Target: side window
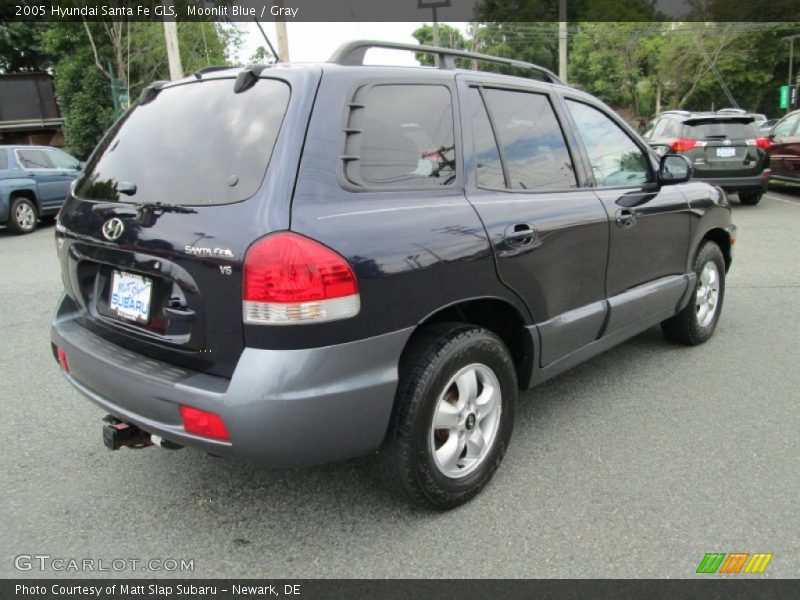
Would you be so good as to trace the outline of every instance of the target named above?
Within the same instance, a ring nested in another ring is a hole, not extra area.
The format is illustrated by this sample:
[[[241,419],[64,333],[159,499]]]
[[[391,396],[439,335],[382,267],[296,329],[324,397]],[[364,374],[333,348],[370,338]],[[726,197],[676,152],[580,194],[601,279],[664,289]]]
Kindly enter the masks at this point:
[[[668,126],[669,120],[665,118],[661,118],[656,125],[650,133],[648,137],[651,139],[663,137],[664,133]]]
[[[478,88],[470,88],[469,96],[470,112],[474,138],[477,182],[478,186],[488,188],[505,188],[506,184],[499,152],[489,119]]]
[[[16,151],[17,153],[17,157],[22,167],[30,169],[51,169],[55,167],[48,157],[46,151],[39,149],[21,149]]]
[[[56,168],[60,169],[75,170],[79,170],[79,161],[73,157],[63,152],[57,150],[49,151],[49,157]]]
[[[450,90],[443,85],[381,84],[360,88],[354,96],[348,121],[344,163],[345,176],[352,184],[370,187],[433,187],[451,184],[456,179],[456,160],[452,100]]]
[[[592,107],[577,101],[567,100],[567,104],[572,115],[587,152],[596,183],[600,187],[638,186],[650,180],[650,171],[648,167],[648,157],[618,125],[603,113]]]
[[[667,119],[667,125],[664,130],[662,137],[671,138],[675,138],[680,137],[679,132],[681,128],[681,124],[679,122],[672,119]]]
[[[548,97],[544,94],[485,88],[484,93],[508,176],[508,187],[512,189],[545,190],[563,189],[576,187],[577,182],[569,152],[561,129]]]
[[[0,148],[0,170],[4,170],[8,169],[8,158],[6,150]]]
[[[791,136],[800,117],[800,115],[794,115],[785,119],[777,124],[774,129],[773,132],[774,137],[779,138],[787,137]]]

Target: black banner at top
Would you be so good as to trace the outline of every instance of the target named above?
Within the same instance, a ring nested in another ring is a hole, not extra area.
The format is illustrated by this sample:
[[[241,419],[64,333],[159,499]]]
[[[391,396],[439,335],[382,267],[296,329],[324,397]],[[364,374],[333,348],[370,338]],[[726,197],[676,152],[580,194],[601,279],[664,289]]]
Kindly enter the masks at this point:
[[[670,21],[733,22],[797,22],[800,26],[800,0],[588,0],[565,0],[564,5],[557,0],[0,0],[0,16],[3,20],[34,21],[158,21],[162,20],[193,21],[229,21],[233,22],[281,20],[303,22],[430,22],[435,10],[437,20],[443,22],[496,21],[551,22],[565,20],[570,22],[595,21],[636,22]],[[566,19],[560,11],[566,7]]]

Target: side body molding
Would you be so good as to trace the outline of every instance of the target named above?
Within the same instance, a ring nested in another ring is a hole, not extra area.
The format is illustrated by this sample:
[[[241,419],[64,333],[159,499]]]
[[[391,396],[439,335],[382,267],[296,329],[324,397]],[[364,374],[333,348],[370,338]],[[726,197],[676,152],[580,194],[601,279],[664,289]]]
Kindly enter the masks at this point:
[[[674,315],[685,307],[696,284],[696,273],[667,276],[639,286],[605,300],[565,313],[538,325],[533,325],[526,328],[532,340],[537,359],[528,388],[558,375],[653,326]]]

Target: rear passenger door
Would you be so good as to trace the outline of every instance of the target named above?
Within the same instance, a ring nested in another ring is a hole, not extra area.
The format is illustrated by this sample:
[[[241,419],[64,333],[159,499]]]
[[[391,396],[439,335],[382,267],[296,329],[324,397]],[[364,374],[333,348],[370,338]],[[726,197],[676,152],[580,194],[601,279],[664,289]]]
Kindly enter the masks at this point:
[[[796,132],[800,114],[793,114],[786,117],[775,125],[770,134],[772,142],[770,153],[770,166],[774,175],[781,177],[796,177],[800,176],[795,164],[800,157],[800,138]]]
[[[688,202],[679,185],[661,186],[657,183],[655,159],[642,142],[616,117],[602,107],[588,103],[584,99],[565,96],[564,104],[580,140],[588,163],[591,167],[595,193],[604,205],[609,220],[610,244],[606,290],[611,306],[611,314],[606,333],[611,334],[615,328],[633,325],[632,320],[648,317],[676,306],[686,282],[684,277],[688,256],[691,215]],[[629,315],[622,320],[623,311],[613,314],[620,299],[614,297],[633,290],[623,301],[631,300]]]
[[[520,296],[529,308],[539,329],[541,345],[540,366],[547,366],[596,339],[605,319],[605,277],[609,237],[607,218],[601,202],[592,190],[581,187],[586,174],[575,158],[575,139],[561,127],[563,115],[548,86],[500,87],[466,75],[458,75],[465,151],[466,191],[469,200],[481,217],[490,238],[500,279]]]

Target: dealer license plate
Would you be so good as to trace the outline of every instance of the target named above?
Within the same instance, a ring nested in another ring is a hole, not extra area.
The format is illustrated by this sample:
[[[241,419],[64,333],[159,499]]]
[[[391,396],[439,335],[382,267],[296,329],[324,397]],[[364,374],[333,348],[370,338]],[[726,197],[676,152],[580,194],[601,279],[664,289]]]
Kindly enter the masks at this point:
[[[142,323],[147,323],[149,315],[152,287],[152,280],[142,276],[115,270],[112,277],[112,283],[109,303],[110,309],[120,317]]]

